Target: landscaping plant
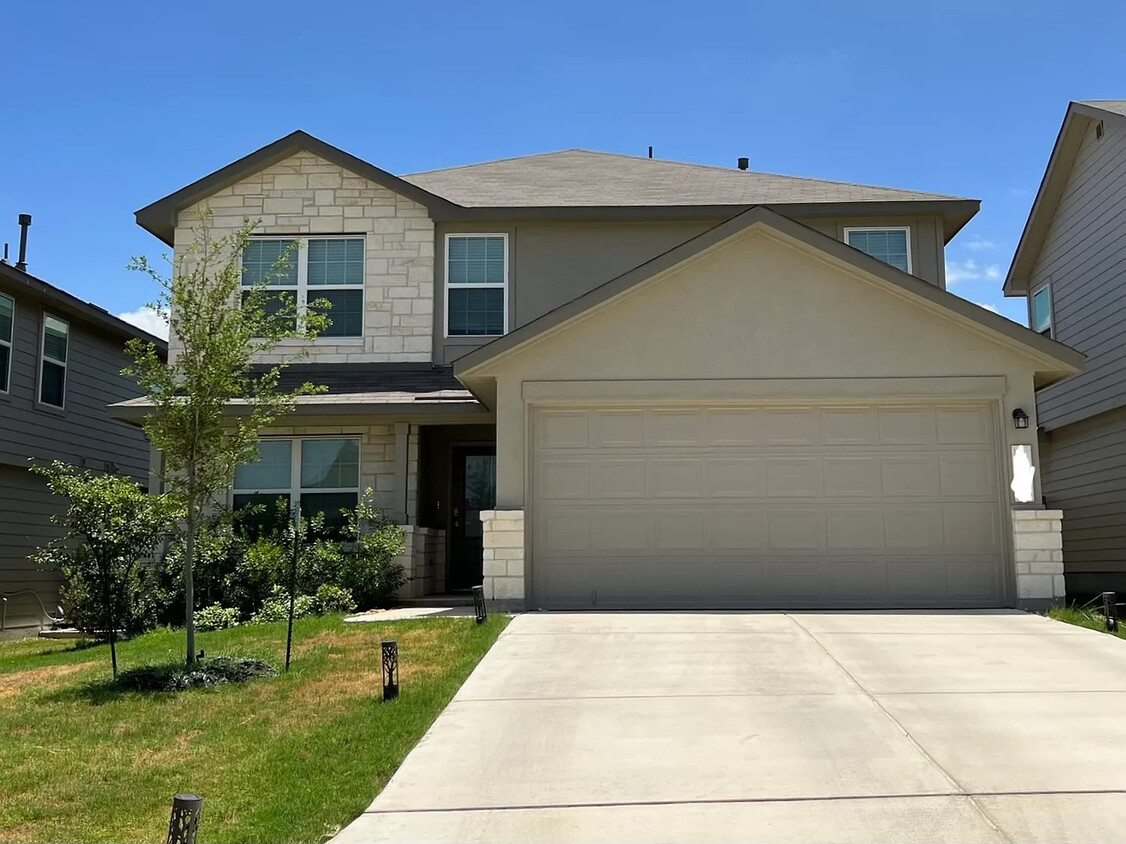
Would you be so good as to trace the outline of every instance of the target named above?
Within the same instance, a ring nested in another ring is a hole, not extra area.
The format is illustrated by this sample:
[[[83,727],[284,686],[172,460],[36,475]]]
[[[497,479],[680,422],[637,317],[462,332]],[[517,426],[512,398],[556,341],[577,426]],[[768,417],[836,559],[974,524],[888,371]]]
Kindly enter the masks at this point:
[[[136,381],[155,406],[142,423],[150,442],[163,456],[158,468],[166,490],[182,506],[184,539],[182,559],[185,600],[186,654],[189,665],[195,658],[194,611],[194,571],[197,539],[208,512],[224,500],[236,467],[255,459],[260,432],[293,409],[297,397],[320,391],[308,383],[288,392],[279,389],[279,376],[289,361],[301,356],[300,348],[276,365],[253,367],[262,353],[276,351],[280,342],[288,338],[312,339],[328,322],[320,300],[299,318],[293,296],[270,289],[270,282],[287,270],[292,257],[284,254],[273,269],[244,290],[242,256],[258,224],[248,219],[233,233],[216,237],[211,229],[211,215],[205,211],[193,228],[191,242],[177,251],[171,274],[164,275],[144,258],[134,259],[131,268],[149,275],[161,286],[157,302],[150,308],[169,322],[170,346],[166,361],[153,343],[134,338],[126,348],[134,363],[123,372]],[[239,415],[229,412],[237,404]]]
[[[119,628],[131,633],[143,630],[151,610],[146,573],[141,570],[140,563],[151,556],[171,529],[180,512],[174,499],[146,493],[130,478],[114,474],[97,474],[55,461],[50,467],[32,467],[32,471],[45,477],[52,492],[69,500],[65,511],[52,519],[63,530],[61,536],[36,552],[34,559],[41,568],[61,570],[63,582],[60,593],[65,614],[79,629],[108,638],[113,674],[117,675],[116,639]]]

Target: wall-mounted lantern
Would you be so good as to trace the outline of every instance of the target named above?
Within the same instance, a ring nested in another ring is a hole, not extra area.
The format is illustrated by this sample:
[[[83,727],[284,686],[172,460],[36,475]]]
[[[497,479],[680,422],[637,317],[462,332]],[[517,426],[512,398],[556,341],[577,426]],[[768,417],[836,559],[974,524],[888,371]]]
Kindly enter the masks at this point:
[[[1013,411],[1012,416],[1015,429],[1027,429],[1029,426],[1029,416],[1022,408],[1018,408]]]

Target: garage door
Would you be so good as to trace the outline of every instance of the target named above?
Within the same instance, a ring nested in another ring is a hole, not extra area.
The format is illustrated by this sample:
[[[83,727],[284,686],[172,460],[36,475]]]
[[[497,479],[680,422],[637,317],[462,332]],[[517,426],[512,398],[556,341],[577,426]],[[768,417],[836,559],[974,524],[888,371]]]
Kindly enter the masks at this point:
[[[857,405],[540,408],[534,414],[531,589],[534,605],[547,608],[814,607],[958,607],[999,605],[1002,598],[1002,522],[992,404],[871,404]]]

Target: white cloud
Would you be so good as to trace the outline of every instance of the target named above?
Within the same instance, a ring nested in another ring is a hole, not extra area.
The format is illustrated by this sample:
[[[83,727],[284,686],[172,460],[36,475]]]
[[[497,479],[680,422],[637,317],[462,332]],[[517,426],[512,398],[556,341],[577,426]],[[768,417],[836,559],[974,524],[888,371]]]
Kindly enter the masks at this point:
[[[116,315],[121,319],[146,331],[156,336],[168,340],[168,326],[163,315],[147,307],[144,306],[135,310]]]
[[[1002,278],[1000,265],[995,264],[981,264],[972,258],[964,261],[947,261],[946,266],[946,280],[948,285],[958,284],[962,282],[982,280],[989,281],[996,281]]]
[[[997,314],[1001,314],[998,308],[990,304],[981,302],[975,302],[976,305]]]
[[[976,251],[989,250],[994,248],[995,244],[991,241],[984,239],[978,238],[968,242],[964,245],[971,250]]]

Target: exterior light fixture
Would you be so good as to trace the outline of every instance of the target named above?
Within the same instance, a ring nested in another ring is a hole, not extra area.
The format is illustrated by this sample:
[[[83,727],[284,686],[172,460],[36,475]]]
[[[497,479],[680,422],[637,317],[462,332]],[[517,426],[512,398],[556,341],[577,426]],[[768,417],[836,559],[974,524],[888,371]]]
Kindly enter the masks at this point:
[[[1018,408],[1013,411],[1012,416],[1015,429],[1027,429],[1029,426],[1029,416],[1023,409]]]
[[[201,816],[203,798],[197,794],[183,793],[174,796],[172,811],[166,844],[195,844],[197,831]]]
[[[475,610],[476,622],[479,625],[485,623],[488,617],[487,608],[483,594],[483,586],[479,585],[471,588]]]
[[[1106,627],[1108,631],[1113,632],[1118,630],[1119,623],[1118,614],[1118,605],[1115,592],[1103,592],[1101,596]]]
[[[397,641],[390,640],[381,642],[383,693],[383,701],[395,700],[399,695],[399,681],[398,650]]]

